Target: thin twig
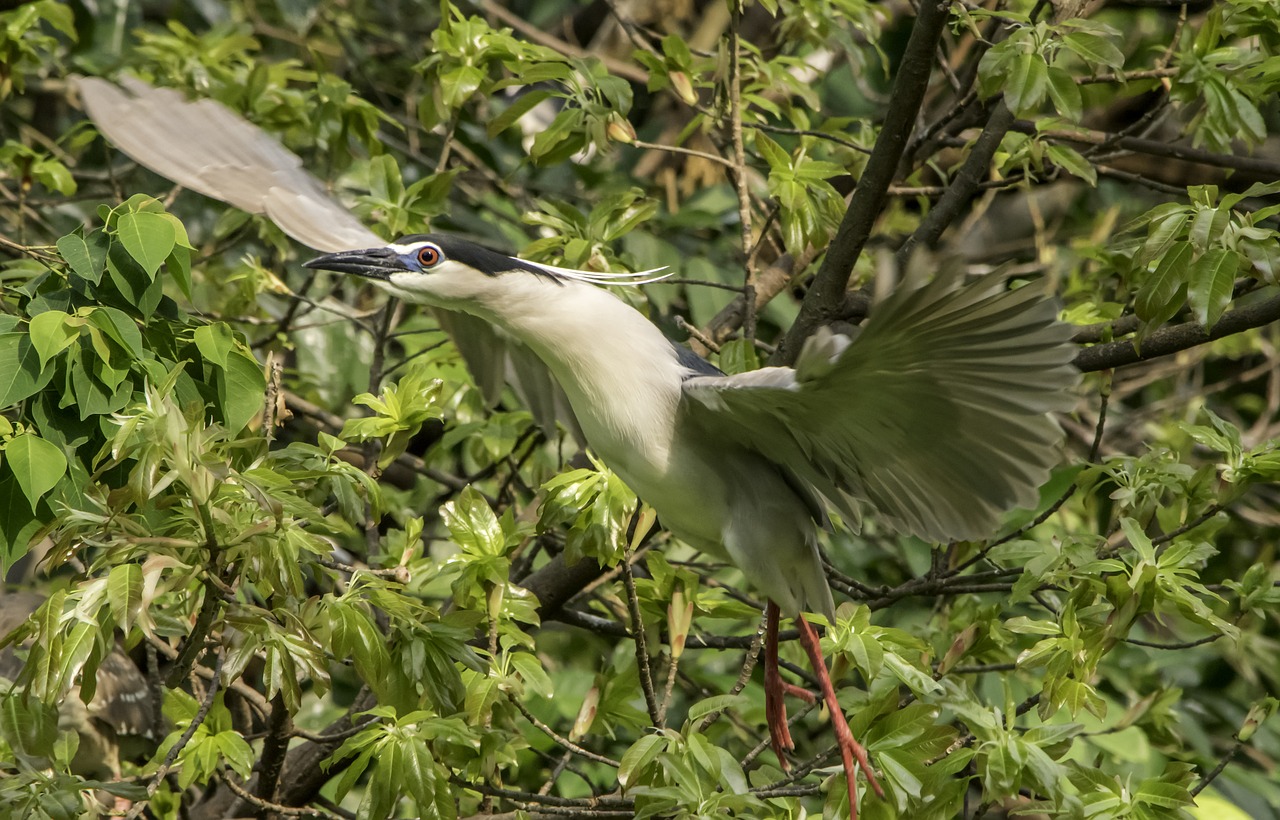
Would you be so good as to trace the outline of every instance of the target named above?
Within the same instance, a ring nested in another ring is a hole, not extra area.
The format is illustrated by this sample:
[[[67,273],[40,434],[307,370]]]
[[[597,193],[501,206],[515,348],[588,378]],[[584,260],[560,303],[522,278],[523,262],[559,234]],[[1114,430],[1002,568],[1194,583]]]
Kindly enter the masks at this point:
[[[1201,779],[1189,792],[1192,797],[1196,796],[1224,771],[1229,764],[1244,746],[1245,741],[1241,740],[1234,734],[1235,743],[1223,756],[1213,770],[1204,775]]]
[[[586,749],[557,733],[548,725],[532,714],[524,704],[517,698],[509,695],[509,700],[527,720],[562,747],[568,751],[590,760],[608,765],[615,768],[620,767],[620,762]]]
[[[333,818],[341,816],[325,810],[309,807],[291,807],[269,801],[253,794],[236,782],[232,774],[225,771],[220,771],[220,778],[234,794],[246,802],[258,807],[281,815],[297,817],[312,817]]]
[[[661,715],[650,668],[646,636],[633,574],[630,562],[631,549],[628,544],[622,565],[622,576],[627,595],[627,600],[631,621],[631,635],[635,643],[636,657],[639,675],[649,715],[654,726],[661,726]]]

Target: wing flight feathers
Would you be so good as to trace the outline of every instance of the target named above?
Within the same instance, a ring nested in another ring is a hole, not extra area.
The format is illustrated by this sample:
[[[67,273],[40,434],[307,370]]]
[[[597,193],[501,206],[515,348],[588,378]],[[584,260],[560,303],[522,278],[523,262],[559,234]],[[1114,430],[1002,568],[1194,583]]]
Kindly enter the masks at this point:
[[[961,286],[957,276],[944,274],[924,285],[910,280],[877,306],[851,343],[824,329],[811,338],[798,358],[797,369],[769,368],[733,376],[691,378],[685,385],[684,409],[711,430],[754,448],[811,485],[850,520],[857,521],[857,502],[870,503],[888,525],[933,541],[976,538],[989,535],[1009,508],[1035,505],[1038,489],[1058,460],[1062,434],[1051,414],[1072,409],[1079,375],[1072,365],[1071,327],[1057,320],[1057,305],[1029,286],[1008,292],[998,272]]]
[[[133,78],[123,80],[124,88],[98,78],[80,77],[76,82],[88,114],[97,126],[120,150],[145,167],[181,185],[254,214],[267,215],[285,234],[318,251],[331,252],[379,246],[384,241],[358,221],[347,209],[332,199],[318,180],[304,169],[302,160],[261,129],[212,99],[191,101],[172,89],[156,88]]]

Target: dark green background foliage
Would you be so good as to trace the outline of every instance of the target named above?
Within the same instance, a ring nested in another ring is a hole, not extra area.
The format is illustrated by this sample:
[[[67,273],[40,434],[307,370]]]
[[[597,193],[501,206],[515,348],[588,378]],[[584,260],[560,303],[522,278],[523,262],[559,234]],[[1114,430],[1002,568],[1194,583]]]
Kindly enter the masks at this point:
[[[307,255],[267,222],[173,188],[109,148],[79,113],[69,76],[127,74],[221,101],[277,136],[382,235],[446,229],[556,264],[597,269],[673,266],[676,279],[626,296],[676,337],[689,335],[731,373],[786,359],[818,320],[858,321],[879,259],[905,244],[1050,282],[1078,330],[1085,380],[1060,469],[1037,510],[1012,512],[996,540],[931,546],[887,532],[870,516],[860,535],[839,527],[826,542],[841,611],[824,638],[851,723],[879,768],[887,799],[863,798],[865,817],[1280,818],[1275,688],[1280,684],[1277,344],[1280,10],[1273,2],[993,4],[948,10],[847,0],[622,3],[196,2],[0,3],[0,566],[10,576],[0,611],[39,591],[46,603],[2,618],[17,664],[0,704],[0,812],[23,818],[79,816],[105,804],[158,817],[276,816],[278,806],[309,807],[315,817],[449,817],[517,811],[578,816],[781,817],[846,809],[826,716],[795,703],[797,751],[790,776],[764,747],[763,697],[753,658],[760,603],[733,568],[714,565],[669,537],[621,483],[562,436],[549,440],[510,395],[491,412],[432,317],[363,283],[300,268]],[[143,703],[164,703],[139,754],[83,713],[124,684],[107,671],[124,661]]]

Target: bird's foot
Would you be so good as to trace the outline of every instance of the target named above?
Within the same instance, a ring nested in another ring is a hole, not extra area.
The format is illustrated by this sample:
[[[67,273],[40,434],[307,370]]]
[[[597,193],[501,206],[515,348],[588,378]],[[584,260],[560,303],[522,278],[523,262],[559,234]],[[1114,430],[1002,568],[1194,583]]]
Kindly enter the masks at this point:
[[[766,607],[765,656],[764,677],[766,704],[766,718],[770,734],[771,746],[783,770],[789,770],[790,766],[785,753],[794,749],[794,743],[791,736],[784,698],[790,696],[799,698],[810,704],[816,702],[816,696],[808,690],[783,680],[780,674],[778,659],[779,608],[771,600]]]
[[[801,642],[809,656],[811,664],[819,680],[821,690],[828,707],[846,774],[851,820],[857,820],[856,774],[855,761],[863,770],[871,787],[878,797],[884,798],[884,794],[864,747],[854,739],[837,698],[821,649],[817,632],[801,615],[797,619]]]

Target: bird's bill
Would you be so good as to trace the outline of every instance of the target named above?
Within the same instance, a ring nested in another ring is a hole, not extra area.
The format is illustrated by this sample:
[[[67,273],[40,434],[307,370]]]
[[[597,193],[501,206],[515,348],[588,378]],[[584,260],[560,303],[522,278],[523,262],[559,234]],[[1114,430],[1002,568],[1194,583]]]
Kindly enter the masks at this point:
[[[393,273],[405,273],[407,269],[403,262],[395,252],[387,247],[339,252],[321,256],[304,263],[304,267],[348,274],[353,274],[369,278],[387,281]]]

